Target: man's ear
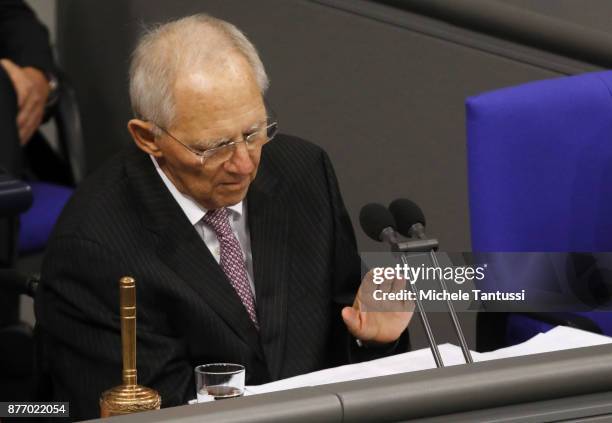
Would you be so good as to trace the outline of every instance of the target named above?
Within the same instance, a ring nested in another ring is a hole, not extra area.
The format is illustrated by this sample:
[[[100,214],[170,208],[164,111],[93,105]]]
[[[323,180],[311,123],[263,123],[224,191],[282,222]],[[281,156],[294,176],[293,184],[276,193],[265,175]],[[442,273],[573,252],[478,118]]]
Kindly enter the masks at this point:
[[[155,157],[161,157],[162,153],[158,145],[154,124],[138,119],[131,119],[128,123],[128,129],[134,141],[139,148],[145,152]]]

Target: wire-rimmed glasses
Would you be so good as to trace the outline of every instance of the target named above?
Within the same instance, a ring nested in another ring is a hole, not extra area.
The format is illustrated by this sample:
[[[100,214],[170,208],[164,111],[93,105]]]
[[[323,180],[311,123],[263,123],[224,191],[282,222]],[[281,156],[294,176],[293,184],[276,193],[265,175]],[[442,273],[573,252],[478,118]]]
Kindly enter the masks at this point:
[[[155,125],[170,137],[198,157],[202,165],[205,163],[213,167],[222,164],[231,158],[235,150],[240,144],[244,143],[249,153],[257,151],[274,138],[278,131],[278,122],[274,113],[269,108],[268,111],[266,121],[247,135],[243,135],[240,140],[235,140],[227,139],[214,142],[215,147],[199,150],[188,145],[173,135],[166,129],[163,126]]]

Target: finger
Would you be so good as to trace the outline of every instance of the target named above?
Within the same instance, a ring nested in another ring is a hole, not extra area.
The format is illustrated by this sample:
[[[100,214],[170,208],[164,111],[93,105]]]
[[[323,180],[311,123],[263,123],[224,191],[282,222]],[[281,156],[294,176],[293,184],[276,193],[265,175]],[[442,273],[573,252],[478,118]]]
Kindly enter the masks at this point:
[[[31,129],[31,125],[26,124],[20,125],[18,129],[19,135],[20,145],[24,146],[29,140],[33,133]]]
[[[18,126],[19,130],[20,141],[21,145],[25,145],[30,139],[34,133],[39,127],[42,120],[42,113],[36,109],[33,113],[25,115],[22,124]]]
[[[35,68],[29,67],[22,68],[22,73],[28,81],[30,85],[30,90],[36,95],[37,103],[45,104],[49,95],[49,84],[47,78],[44,73],[39,70]]]
[[[20,68],[13,62],[9,59],[5,58],[1,59],[0,58],[0,63],[7,73],[11,78],[16,74],[19,72]]]
[[[369,314],[376,315],[376,313],[371,313],[359,312],[350,307],[345,307],[342,311],[343,318],[348,329],[352,336],[363,341],[369,341],[375,337],[378,331],[376,327],[376,318],[372,324],[367,322],[370,320],[368,316]]]
[[[35,120],[42,117],[44,113],[44,107],[45,105],[42,101],[42,97],[41,97],[35,93],[33,93],[27,97],[24,103],[20,109],[17,116],[17,120],[18,126],[25,124],[25,122],[31,120]]]
[[[342,310],[342,317],[350,333],[354,336],[359,338],[362,330],[362,326],[361,315],[364,314],[359,312],[352,307],[344,307]]]
[[[2,58],[1,60],[0,58],[0,63],[6,70],[9,73],[15,70],[18,66],[8,58]]]
[[[377,285],[373,283],[374,278],[373,274],[373,270],[369,270],[364,276],[360,285],[360,290],[364,292],[362,293],[365,295],[371,295],[371,294],[377,287]]]
[[[4,68],[8,75],[14,87],[15,92],[17,96],[17,103],[19,108],[21,108],[28,94],[28,86],[31,85],[28,80],[25,76],[21,68],[8,59],[0,59],[0,63]]]
[[[360,296],[361,291],[358,291],[357,297],[356,295],[353,305],[353,308],[358,311],[362,311],[363,305],[362,307],[362,302]]]
[[[380,289],[380,290],[384,291],[388,288],[384,285],[389,283],[385,281],[381,284],[374,283],[374,273],[371,269],[363,278],[359,288],[357,297],[360,301],[359,311],[372,311],[377,309],[378,307],[377,301],[375,299],[375,291]]]
[[[20,143],[22,146],[26,145],[36,131],[38,127],[38,125],[29,122],[19,130],[20,139]]]
[[[393,292],[399,292],[406,288],[406,283],[405,279],[399,278],[397,278],[393,280],[391,290]]]
[[[18,131],[19,135],[20,145],[24,146],[27,142],[27,138],[28,128],[24,125],[20,125],[22,126],[18,126]]]
[[[384,288],[384,291],[390,293],[390,292],[394,292],[394,289],[396,285],[396,278],[392,279],[388,279],[382,284],[381,288]]]

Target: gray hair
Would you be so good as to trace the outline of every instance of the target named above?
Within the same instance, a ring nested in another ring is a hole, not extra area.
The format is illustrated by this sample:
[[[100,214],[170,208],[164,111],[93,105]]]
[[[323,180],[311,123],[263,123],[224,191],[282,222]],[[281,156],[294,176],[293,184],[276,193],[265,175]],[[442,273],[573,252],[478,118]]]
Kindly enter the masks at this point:
[[[175,108],[173,88],[179,69],[221,63],[225,61],[229,53],[240,53],[251,66],[256,81],[263,96],[269,85],[269,81],[264,67],[254,46],[239,29],[229,23],[205,14],[198,14],[153,27],[144,33],[132,55],[129,74],[130,98],[133,112],[137,118],[151,121],[163,127],[169,127],[175,118]]]

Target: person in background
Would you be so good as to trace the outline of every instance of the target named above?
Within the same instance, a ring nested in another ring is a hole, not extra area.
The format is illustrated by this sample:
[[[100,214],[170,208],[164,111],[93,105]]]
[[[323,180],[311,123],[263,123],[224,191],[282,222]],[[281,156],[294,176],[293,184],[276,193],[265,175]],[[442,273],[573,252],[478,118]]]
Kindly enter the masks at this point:
[[[22,147],[32,141],[43,120],[46,109],[55,98],[57,87],[53,57],[47,29],[38,20],[30,8],[22,0],[1,0],[0,6],[0,166],[15,176],[21,176],[23,170]]]
[[[39,22],[30,8],[22,0],[0,0],[0,174],[9,174],[13,177],[20,178],[24,175],[26,168],[24,157],[27,148],[29,155],[38,154],[46,145],[36,133],[44,117],[46,108],[53,102],[57,90],[52,53],[47,29]],[[0,267],[13,267],[16,255],[18,223],[17,218],[0,218]],[[0,299],[0,328],[18,317],[18,297],[11,295],[3,295]]]
[[[31,10],[22,0],[1,0],[0,5],[0,173],[7,173],[16,178],[41,176],[43,179],[63,182],[67,180],[64,169],[58,165],[58,158],[38,130],[46,115],[48,115],[58,96],[58,85],[48,31]],[[12,266],[15,259],[16,242],[10,241],[16,239],[17,227],[16,219],[0,218],[0,240],[10,240],[0,246],[0,266]]]

